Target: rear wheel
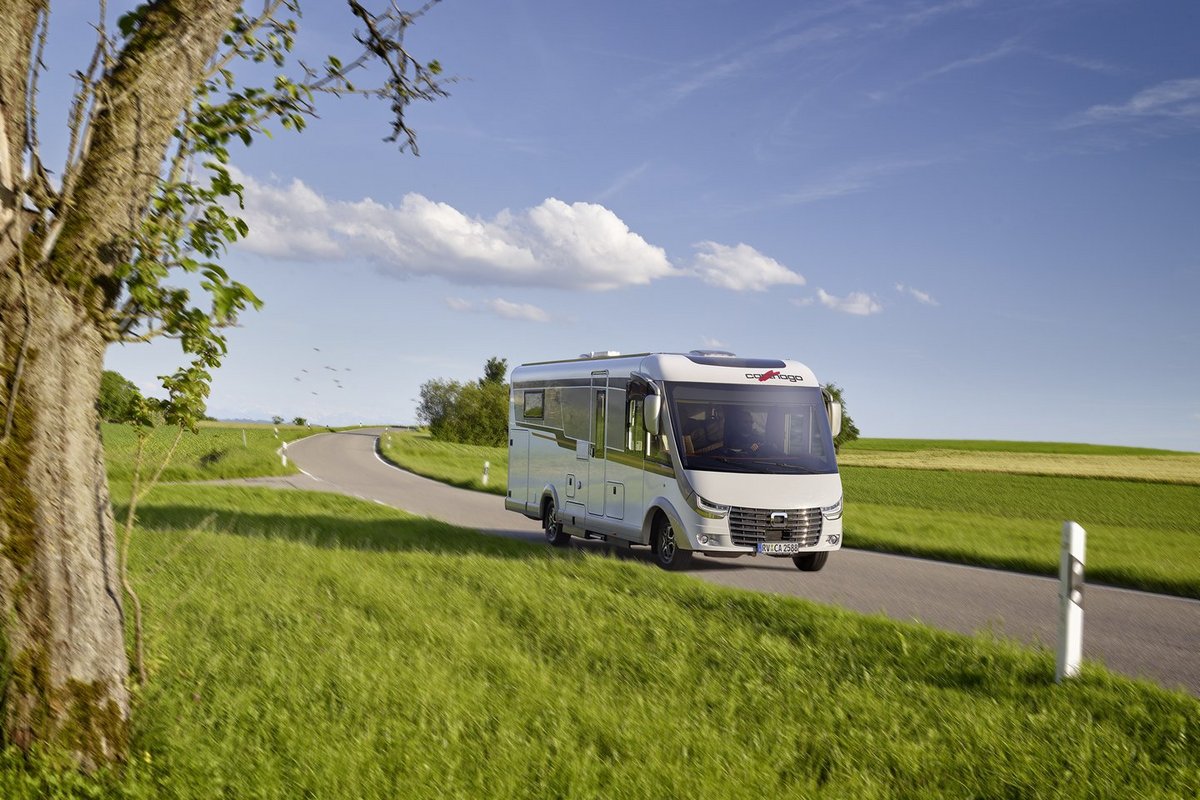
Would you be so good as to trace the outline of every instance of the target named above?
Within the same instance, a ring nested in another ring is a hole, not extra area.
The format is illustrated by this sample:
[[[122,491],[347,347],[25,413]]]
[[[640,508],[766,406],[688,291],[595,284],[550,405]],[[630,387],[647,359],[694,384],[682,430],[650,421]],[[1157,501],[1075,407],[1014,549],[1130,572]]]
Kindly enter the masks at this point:
[[[661,568],[672,571],[686,569],[690,563],[693,555],[692,551],[680,547],[676,532],[670,520],[666,515],[660,514],[656,522],[654,540],[654,550],[656,561]]]
[[[828,559],[829,551],[823,551],[821,552],[811,553],[794,556],[792,559],[796,567],[802,571],[811,572],[816,572],[821,570],[825,565]]]
[[[547,541],[552,546],[561,547],[567,545],[570,539],[570,534],[564,531],[561,522],[557,521],[555,504],[553,500],[549,500],[545,505],[543,519],[544,534]]]

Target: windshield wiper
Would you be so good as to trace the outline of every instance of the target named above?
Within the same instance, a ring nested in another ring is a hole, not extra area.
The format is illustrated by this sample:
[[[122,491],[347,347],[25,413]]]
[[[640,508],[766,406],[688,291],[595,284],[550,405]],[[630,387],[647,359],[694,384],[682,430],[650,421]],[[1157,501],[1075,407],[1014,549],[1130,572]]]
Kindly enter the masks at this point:
[[[770,464],[773,466],[785,468],[797,472],[808,474],[817,474],[813,470],[797,464],[785,462],[772,461],[770,462],[764,462]]]

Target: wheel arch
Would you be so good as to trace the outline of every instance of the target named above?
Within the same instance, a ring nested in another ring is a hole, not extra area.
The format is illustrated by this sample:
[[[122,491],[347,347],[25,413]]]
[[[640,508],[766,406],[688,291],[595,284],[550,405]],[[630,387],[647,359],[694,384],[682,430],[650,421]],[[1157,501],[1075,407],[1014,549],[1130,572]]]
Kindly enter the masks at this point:
[[[541,520],[545,518],[547,503],[552,501],[556,510],[561,510],[562,506],[559,500],[557,489],[552,483],[547,483],[541,491],[537,509],[538,509],[537,519]]]
[[[691,549],[690,538],[682,521],[681,516],[669,499],[660,496],[655,498],[648,504],[642,525],[641,536],[641,544],[652,544],[654,521],[661,514],[669,520],[677,532],[677,542],[681,543],[686,549]]]

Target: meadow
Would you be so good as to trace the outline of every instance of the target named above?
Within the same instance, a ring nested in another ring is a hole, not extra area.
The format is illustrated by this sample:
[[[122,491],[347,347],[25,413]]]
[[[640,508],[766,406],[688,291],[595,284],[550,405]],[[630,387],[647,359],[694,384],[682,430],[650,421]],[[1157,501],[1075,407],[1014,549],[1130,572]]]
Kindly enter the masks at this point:
[[[197,432],[184,432],[160,479],[167,482],[238,478],[255,476],[296,474],[297,470],[293,464],[284,465],[276,452],[282,444],[311,434],[313,429],[298,426],[251,424],[231,426],[202,423]],[[106,463],[110,480],[116,482],[132,482],[138,435],[133,426],[103,422],[101,427],[106,453]],[[143,448],[143,476],[153,475],[168,453],[177,434],[177,428],[161,426],[150,430]]]
[[[951,797],[1191,797],[1200,790],[1200,701],[1086,665],[1081,678],[1057,687],[1051,654],[985,638],[971,638],[784,598],[718,588],[630,560],[560,551],[455,528],[342,496],[224,486],[162,485],[145,501],[133,548],[132,574],[146,605],[150,683],[138,690],[131,758],[121,771],[89,778],[54,771],[44,755],[25,765],[12,749],[0,754],[0,797],[210,798],[797,797],[862,798]]]
[[[954,440],[861,439],[846,446],[839,455],[846,501],[846,546],[1045,574],[1057,574],[1061,524],[1067,519],[1078,521],[1088,532],[1087,568],[1088,580],[1200,598],[1200,454],[1101,445]],[[507,459],[505,448],[483,448],[438,442],[422,431],[398,431],[381,448],[391,462],[422,475],[466,487],[504,494],[501,466]],[[492,479],[486,488],[478,483],[482,461],[490,460]]]
[[[508,448],[460,444],[435,440],[425,430],[394,430],[381,437],[379,450],[384,459],[402,468],[423,476],[462,488],[488,492],[502,496],[506,494]],[[484,463],[489,463],[489,479],[486,485],[481,481]]]
[[[1041,449],[1026,451],[1015,449],[954,449],[947,447],[915,447],[909,450],[844,448],[839,455],[839,464],[843,466],[868,466],[904,469],[944,470],[959,472],[985,472],[1047,476],[1102,478],[1200,486],[1200,455],[1151,451],[1136,451],[1132,448],[1098,448],[1101,452],[1083,450],[1081,446],[1066,446],[1062,451],[1054,452]],[[1020,447],[1024,443],[1010,443],[1010,448]],[[1122,449],[1130,452],[1109,452]]]

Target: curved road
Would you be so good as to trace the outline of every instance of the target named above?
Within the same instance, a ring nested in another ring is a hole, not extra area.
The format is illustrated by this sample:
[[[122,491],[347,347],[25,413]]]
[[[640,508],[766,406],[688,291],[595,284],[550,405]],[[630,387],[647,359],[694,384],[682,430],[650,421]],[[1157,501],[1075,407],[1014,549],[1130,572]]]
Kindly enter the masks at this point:
[[[1056,579],[850,549],[833,554],[823,572],[800,573],[786,560],[744,558],[733,560],[696,558],[689,573],[716,584],[800,597],[865,613],[880,613],[898,620],[917,620],[939,628],[964,633],[986,632],[1054,649],[1058,608]],[[383,463],[375,451],[379,428],[312,436],[289,445],[286,453],[306,474],[284,479],[257,479],[256,483],[341,492],[488,533],[542,541],[539,523],[505,510],[500,496],[453,488]],[[1149,678],[1163,685],[1200,695],[1200,601],[1094,585],[1087,586],[1083,654],[1123,674]],[[575,541],[583,548],[604,547],[600,543]]]

